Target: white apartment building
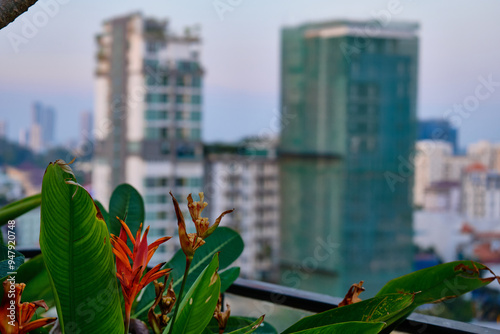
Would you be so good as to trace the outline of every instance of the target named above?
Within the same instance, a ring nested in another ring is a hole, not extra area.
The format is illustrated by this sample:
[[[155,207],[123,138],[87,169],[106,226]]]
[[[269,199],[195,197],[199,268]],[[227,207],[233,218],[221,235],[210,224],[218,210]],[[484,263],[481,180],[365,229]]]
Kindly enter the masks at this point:
[[[415,159],[414,198],[414,205],[420,206],[424,206],[425,202],[425,190],[434,182],[445,180],[445,165],[446,161],[453,153],[453,146],[448,142],[436,140],[423,140],[416,143],[416,149],[417,153]]]
[[[425,189],[425,193],[424,200],[423,210],[427,211],[436,212],[460,212],[460,182],[442,181],[440,182],[435,182]]]
[[[495,170],[500,172],[500,144],[496,143],[492,143],[488,141],[483,140],[476,143],[470,144],[467,148],[467,155],[475,161],[479,162],[483,165],[490,170]]]
[[[274,148],[246,149],[241,145],[239,153],[225,153],[219,150],[215,150],[207,155],[206,160],[205,193],[209,204],[207,208],[210,221],[214,221],[220,213],[234,207],[234,212],[224,217],[222,225],[236,229],[241,235],[245,244],[244,251],[237,264],[241,267],[241,276],[246,278],[272,281],[276,279],[278,265],[279,237],[279,212],[280,208],[278,166]]]
[[[169,191],[172,191],[186,211],[186,198],[189,193],[197,193],[202,189],[203,166],[203,148],[201,140],[202,98],[202,84],[203,70],[200,63],[200,39],[195,29],[186,29],[183,34],[177,34],[171,30],[167,21],[143,17],[139,12],[109,20],[103,23],[102,31],[97,37],[97,59],[95,87],[96,91],[94,123],[95,152],[92,187],[94,198],[108,204],[113,188],[122,183],[130,183],[144,196],[146,207],[145,224],[151,226],[149,235],[152,240],[161,236],[176,234],[177,226]],[[159,248],[151,262],[165,261],[178,247],[178,242],[175,238]]]
[[[444,181],[453,182],[461,182],[462,176],[464,169],[475,161],[474,158],[464,155],[466,156],[449,156],[445,158],[444,173]]]
[[[495,220],[500,218],[500,173],[496,171],[490,170],[480,163],[473,163],[465,169],[461,187],[462,192],[461,205],[463,214],[468,218],[473,219]]]

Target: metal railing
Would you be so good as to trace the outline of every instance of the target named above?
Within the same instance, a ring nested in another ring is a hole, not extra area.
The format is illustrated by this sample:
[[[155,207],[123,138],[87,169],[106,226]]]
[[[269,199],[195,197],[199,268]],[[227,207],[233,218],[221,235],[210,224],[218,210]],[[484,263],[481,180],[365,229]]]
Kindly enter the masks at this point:
[[[291,288],[279,285],[240,278],[238,278],[228,289],[226,293],[262,301],[270,302],[277,305],[284,306],[315,313],[323,312],[337,307],[342,299],[325,295]],[[431,316],[413,313],[402,323],[395,329],[399,332],[417,334],[487,334],[500,333],[500,330],[493,329],[467,323]],[[27,258],[33,257],[41,253],[40,249],[25,249],[19,251]]]
[[[317,313],[336,308],[342,299],[316,293],[304,291],[268,283],[238,278],[236,281],[226,292],[236,295],[253,299],[270,302],[279,305]],[[413,313],[401,324],[395,329],[399,332],[421,334],[425,333],[434,334],[463,334],[467,333],[482,334],[500,333],[500,331],[484,327],[437,317]]]

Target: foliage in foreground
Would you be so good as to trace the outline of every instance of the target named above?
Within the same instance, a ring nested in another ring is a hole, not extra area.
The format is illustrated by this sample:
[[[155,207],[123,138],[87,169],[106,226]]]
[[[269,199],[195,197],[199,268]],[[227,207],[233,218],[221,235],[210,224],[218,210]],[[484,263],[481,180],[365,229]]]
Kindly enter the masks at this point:
[[[172,194],[172,198],[178,222],[178,231],[181,247],[170,261],[148,270],[146,267],[159,246],[168,240],[166,236],[150,244],[147,240],[149,228],[143,231],[144,207],[142,197],[131,185],[121,185],[114,191],[109,204],[109,213],[101,203],[94,201],[85,189],[79,185],[70,167],[61,160],[48,165],[44,178],[41,196],[19,201],[0,209],[0,224],[8,224],[9,220],[42,203],[40,243],[42,254],[25,262],[22,254],[15,252],[13,243],[1,246],[0,259],[0,278],[8,284],[8,273],[17,270],[16,283],[23,282],[22,289],[14,289],[12,295],[5,290],[0,308],[0,314],[8,315],[11,300],[17,300],[18,314],[25,308],[25,317],[6,330],[2,328],[2,333],[27,333],[26,329],[53,326],[56,333],[128,333],[129,329],[137,333],[277,333],[270,325],[264,322],[264,315],[258,319],[248,319],[231,316],[230,305],[223,309],[221,295],[238,276],[239,268],[230,266],[243,251],[242,238],[233,230],[219,226],[223,216],[233,210],[226,211],[211,225],[201,213],[207,204],[200,192],[200,201],[194,201],[190,194],[187,199],[190,217],[196,228],[196,233],[188,234],[185,220],[179,204]],[[389,333],[420,305],[444,301],[489,284],[498,278],[484,265],[470,261],[456,261],[421,270],[395,279],[387,283],[375,297],[361,301],[362,282],[352,286],[340,307],[304,318],[289,327],[282,333]],[[55,319],[43,318],[30,322],[37,306],[57,308],[58,324],[51,325]],[[48,333],[48,328],[38,328],[36,333]],[[20,294],[23,290],[24,304],[20,304]],[[483,279],[484,272],[493,274]],[[32,303],[25,301],[43,299]]]

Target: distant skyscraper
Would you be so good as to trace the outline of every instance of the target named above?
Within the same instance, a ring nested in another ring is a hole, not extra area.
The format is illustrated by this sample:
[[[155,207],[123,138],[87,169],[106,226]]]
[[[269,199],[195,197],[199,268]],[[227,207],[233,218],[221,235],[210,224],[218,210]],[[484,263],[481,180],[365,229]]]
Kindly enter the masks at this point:
[[[437,140],[449,142],[452,145],[454,154],[458,154],[458,134],[457,129],[452,127],[449,121],[441,119],[431,119],[427,120],[420,120],[418,123],[417,140]]]
[[[0,139],[5,139],[7,136],[7,122],[5,121],[0,121]]]
[[[29,133],[28,129],[24,128],[22,128],[21,130],[20,128],[18,142],[20,146],[27,147],[29,144]]]
[[[374,295],[387,280],[412,271],[412,202],[411,198],[413,179],[410,156],[414,148],[416,133],[416,99],[418,52],[417,23],[392,23],[380,27],[376,22],[349,21],[335,21],[284,28],[281,37],[281,101],[283,113],[283,125],[279,158],[280,162],[281,218],[281,278],[283,283],[294,287],[320,291],[340,296],[344,294],[352,283],[364,280],[368,295]]]
[[[88,111],[85,111],[80,114],[80,145],[84,145],[87,141],[92,140],[93,121],[93,117],[92,112]]]
[[[33,152],[38,153],[39,153],[48,148],[44,146],[44,142],[42,138],[42,129],[40,125],[38,124],[32,124],[29,131],[29,147]]]
[[[175,234],[177,226],[169,191],[174,193],[182,206],[186,204],[186,198],[189,193],[197,194],[202,188],[203,166],[203,147],[201,142],[202,86],[203,71],[199,59],[200,39],[188,31],[183,35],[176,35],[168,29],[167,21],[145,18],[140,14],[132,14],[127,16],[111,19],[104,23],[102,33],[97,36],[98,51],[97,56],[95,114],[94,126],[95,148],[92,186],[96,198],[107,204],[114,187],[125,182],[134,186],[144,195],[146,207],[146,224],[151,225],[150,238]],[[175,243],[171,242],[159,249],[152,261],[166,260],[166,252],[172,253]]]
[[[56,117],[55,110],[51,107],[45,106],[39,102],[35,102],[32,107],[32,125],[30,129],[30,146],[32,149],[37,151],[44,150],[55,144],[55,125]]]

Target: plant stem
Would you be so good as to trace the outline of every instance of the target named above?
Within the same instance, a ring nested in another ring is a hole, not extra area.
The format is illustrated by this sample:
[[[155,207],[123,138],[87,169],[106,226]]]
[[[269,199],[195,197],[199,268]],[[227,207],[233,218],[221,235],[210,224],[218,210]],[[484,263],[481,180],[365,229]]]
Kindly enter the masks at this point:
[[[130,315],[126,316],[127,319],[125,321],[125,334],[129,334],[130,319]]]
[[[169,334],[172,334],[173,329],[176,318],[179,308],[180,302],[181,304],[183,292],[189,271],[190,266],[192,261],[192,259],[186,258],[186,265],[182,283],[178,298],[177,299],[177,304],[175,308],[174,314],[171,320]]]

